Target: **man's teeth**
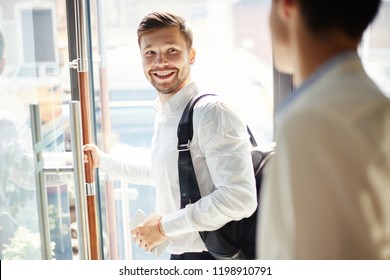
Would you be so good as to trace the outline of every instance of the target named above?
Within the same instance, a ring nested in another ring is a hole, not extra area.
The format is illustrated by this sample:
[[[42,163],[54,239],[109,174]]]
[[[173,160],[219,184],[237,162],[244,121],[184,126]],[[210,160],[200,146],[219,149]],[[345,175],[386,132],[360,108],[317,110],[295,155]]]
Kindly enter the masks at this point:
[[[167,76],[171,74],[172,73],[174,72],[170,71],[158,71],[160,72],[155,72],[155,75],[162,76]]]

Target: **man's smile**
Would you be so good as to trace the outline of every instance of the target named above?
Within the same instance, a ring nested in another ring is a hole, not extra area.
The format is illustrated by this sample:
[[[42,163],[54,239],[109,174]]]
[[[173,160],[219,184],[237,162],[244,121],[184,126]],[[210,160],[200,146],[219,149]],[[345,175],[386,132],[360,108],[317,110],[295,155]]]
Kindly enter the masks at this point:
[[[171,70],[166,70],[162,71],[151,71],[151,74],[155,77],[159,79],[167,79],[171,77],[175,74],[175,71]]]

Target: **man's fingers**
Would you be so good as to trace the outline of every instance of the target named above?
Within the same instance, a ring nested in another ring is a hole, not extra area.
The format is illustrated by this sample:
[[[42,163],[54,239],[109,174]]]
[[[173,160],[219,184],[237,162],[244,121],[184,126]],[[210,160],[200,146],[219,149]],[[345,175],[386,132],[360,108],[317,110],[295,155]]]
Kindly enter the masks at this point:
[[[142,249],[146,250],[147,246],[148,246],[147,242],[141,239],[139,241],[139,247]]]
[[[86,151],[94,151],[96,150],[96,146],[93,144],[86,144],[83,146],[83,150]]]

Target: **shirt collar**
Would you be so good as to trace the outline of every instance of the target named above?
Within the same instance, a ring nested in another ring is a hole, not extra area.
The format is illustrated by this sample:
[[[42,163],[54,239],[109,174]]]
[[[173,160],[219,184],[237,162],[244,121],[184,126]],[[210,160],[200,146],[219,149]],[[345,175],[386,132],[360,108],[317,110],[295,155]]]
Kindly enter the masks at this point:
[[[193,81],[192,81],[186,85],[176,93],[168,99],[166,103],[164,104],[163,109],[164,111],[169,109],[170,111],[174,112],[181,108],[182,108],[187,104],[189,100],[199,92],[197,84]]]
[[[358,54],[355,52],[349,51],[351,52],[344,52],[335,56],[327,61],[322,65],[307,79],[296,89],[286,99],[283,103],[279,106],[278,111],[280,111],[287,107],[294,100],[302,93],[313,84],[314,84],[322,77],[327,73],[339,65],[346,61],[351,60],[358,58]]]

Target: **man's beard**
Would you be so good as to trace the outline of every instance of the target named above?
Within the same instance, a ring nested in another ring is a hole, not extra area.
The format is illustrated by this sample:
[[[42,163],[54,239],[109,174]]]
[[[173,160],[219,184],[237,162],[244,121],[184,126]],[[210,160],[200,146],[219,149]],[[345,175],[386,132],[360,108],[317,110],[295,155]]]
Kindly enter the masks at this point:
[[[151,83],[156,89],[159,93],[164,94],[170,94],[175,93],[179,90],[180,90],[183,85],[185,81],[184,79],[180,79],[178,78],[176,79],[168,85],[162,85],[152,79],[151,82]]]

